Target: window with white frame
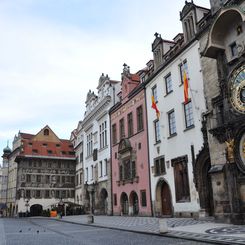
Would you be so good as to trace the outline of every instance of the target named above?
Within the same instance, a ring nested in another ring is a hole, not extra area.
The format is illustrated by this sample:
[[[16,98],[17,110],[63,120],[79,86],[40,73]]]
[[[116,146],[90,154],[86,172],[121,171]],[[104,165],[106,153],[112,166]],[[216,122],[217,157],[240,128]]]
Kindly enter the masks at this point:
[[[172,112],[171,110],[168,114],[169,128],[169,135],[172,136],[176,134],[176,126],[175,113],[173,109]]]
[[[100,173],[100,177],[104,176],[103,175],[103,168],[102,161],[99,162]]]
[[[160,141],[160,124],[159,120],[155,120],[154,122],[155,136],[155,141],[156,143]]]
[[[95,179],[94,178],[94,167],[95,166],[91,165],[91,180]]]
[[[192,127],[194,124],[193,112],[192,103],[190,100],[188,103],[184,104],[184,108],[185,120],[185,124],[186,128]]]
[[[100,136],[100,148],[103,148],[107,146],[107,122],[105,121],[99,126]]]
[[[172,82],[171,73],[170,73],[165,77],[165,81],[166,93],[167,94],[171,93],[173,90]]]
[[[86,181],[88,181],[88,167],[86,167]]]
[[[93,137],[92,132],[88,134],[87,137],[87,157],[92,155],[93,149]]]
[[[108,170],[107,159],[104,159],[104,163],[105,169],[104,173],[106,173],[103,175],[107,176],[108,174]]]

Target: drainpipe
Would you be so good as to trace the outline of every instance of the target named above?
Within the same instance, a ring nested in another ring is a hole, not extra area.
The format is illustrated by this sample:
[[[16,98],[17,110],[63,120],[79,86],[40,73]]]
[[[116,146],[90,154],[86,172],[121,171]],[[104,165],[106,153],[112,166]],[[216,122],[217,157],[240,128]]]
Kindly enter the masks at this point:
[[[146,89],[144,85],[144,90],[145,104],[146,118],[145,116],[146,120],[145,119],[146,123],[146,127],[147,139],[148,143],[147,141],[148,147],[147,146],[148,156],[148,168],[149,172],[148,170],[149,176],[149,186],[150,196],[151,212],[151,216],[153,216],[153,209],[152,198],[151,183],[151,174],[150,161],[149,146],[149,141],[148,126],[148,120],[147,115],[148,115],[147,111],[146,94]]]

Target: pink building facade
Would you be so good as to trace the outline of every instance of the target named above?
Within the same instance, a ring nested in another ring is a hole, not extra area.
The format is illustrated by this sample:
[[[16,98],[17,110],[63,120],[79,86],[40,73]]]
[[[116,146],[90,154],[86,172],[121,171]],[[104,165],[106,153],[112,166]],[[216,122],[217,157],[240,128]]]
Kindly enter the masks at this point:
[[[122,89],[119,95],[121,97],[121,101],[111,108],[110,112],[111,132],[111,141],[112,185],[113,211],[113,215],[127,215],[152,216],[150,185],[149,171],[148,148],[147,127],[146,112],[144,88],[140,82],[139,76],[136,74],[130,74],[129,67],[125,66],[122,76]]]

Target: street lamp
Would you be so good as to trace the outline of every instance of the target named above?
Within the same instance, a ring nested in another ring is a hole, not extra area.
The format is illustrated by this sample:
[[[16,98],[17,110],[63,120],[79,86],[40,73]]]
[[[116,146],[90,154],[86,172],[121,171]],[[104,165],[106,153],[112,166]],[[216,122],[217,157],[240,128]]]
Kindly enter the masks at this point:
[[[29,202],[30,200],[31,199],[27,198],[25,200],[26,213],[26,217],[28,217],[28,207],[30,206]]]

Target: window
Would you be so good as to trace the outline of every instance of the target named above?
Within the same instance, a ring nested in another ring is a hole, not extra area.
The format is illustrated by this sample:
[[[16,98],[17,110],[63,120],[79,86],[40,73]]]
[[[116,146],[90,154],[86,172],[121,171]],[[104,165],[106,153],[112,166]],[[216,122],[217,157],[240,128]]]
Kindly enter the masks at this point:
[[[125,136],[124,125],[124,118],[122,118],[119,122],[119,129],[120,139],[121,139]]]
[[[87,137],[87,157],[92,155],[93,149],[93,142],[92,135],[93,137],[92,132],[88,134]]]
[[[50,197],[49,194],[49,190],[45,190],[45,198],[49,198]]]
[[[146,207],[147,205],[146,194],[146,190],[142,190],[140,191],[141,197],[141,205],[142,207]]]
[[[78,178],[79,178],[78,174],[76,174],[75,183],[76,187],[78,184]]]
[[[55,195],[56,200],[57,199],[60,198],[60,191],[58,190],[56,190]]]
[[[137,131],[139,131],[143,130],[143,110],[142,106],[141,106],[137,108]]]
[[[112,127],[112,143],[115,144],[117,143],[117,135],[116,124],[113,124]]]
[[[84,162],[83,161],[83,152],[81,152],[80,155],[80,163]]]
[[[37,175],[36,178],[37,182],[40,183],[41,181],[41,175]]]
[[[56,182],[59,183],[60,183],[60,176],[56,176]]]
[[[166,93],[167,94],[168,94],[173,91],[172,84],[171,74],[168,74],[165,78]]]
[[[26,190],[26,198],[31,198],[30,191],[31,190]]]
[[[159,142],[160,140],[160,125],[159,120],[155,120],[157,121],[154,121],[155,137],[155,142]]]
[[[103,147],[107,146],[107,124],[105,120],[99,127],[100,137],[100,148],[105,148]]]
[[[107,159],[104,160],[105,170],[105,175],[106,177],[108,173],[107,160]]]
[[[92,164],[91,169],[91,180],[93,180],[94,176],[94,166]]]
[[[186,58],[181,64],[180,62],[179,66],[180,80],[182,85],[184,82],[183,78],[184,76],[184,71],[186,72],[187,78],[189,77],[188,68],[187,61]]]
[[[26,182],[29,183],[31,182],[31,175],[27,174],[26,177]]]
[[[100,173],[100,177],[102,177],[103,173],[103,170],[102,161],[99,162]]]
[[[49,135],[49,130],[47,129],[44,130],[44,135],[47,136]]]
[[[50,181],[50,176],[48,175],[46,175],[46,179],[45,177],[46,181],[47,185]]]
[[[114,199],[113,197],[114,201],[114,206],[117,206],[117,194],[113,194]]]
[[[119,176],[120,180],[131,180],[136,177],[136,165],[135,161],[131,161],[130,159],[127,159],[122,162],[122,163],[119,167]]]
[[[158,176],[166,173],[165,164],[165,160],[164,156],[160,156],[160,157],[154,159],[154,172],[155,176]]]
[[[62,190],[62,198],[66,198],[66,190]]]
[[[62,183],[65,183],[65,176],[62,176]]]
[[[152,96],[154,96],[154,99],[157,104],[158,100],[157,91],[157,86],[156,85],[152,87]]]
[[[82,184],[82,173],[80,173],[80,184]]]
[[[185,123],[186,128],[188,128],[194,125],[193,111],[192,107],[192,103],[190,100],[188,103],[184,104],[185,121]]]
[[[86,167],[86,181],[88,181],[88,167]]]
[[[133,116],[132,112],[127,115],[128,125],[128,137],[132,136],[133,134]]]
[[[238,52],[236,42],[234,42],[230,45],[231,55],[233,57],[234,57],[238,55]]]
[[[168,113],[169,129],[169,135],[172,136],[176,134],[176,124],[175,117],[175,113],[176,112],[172,111]]]
[[[186,155],[171,160],[171,163],[174,169],[175,188],[176,196],[176,202],[186,202],[190,201],[190,192],[189,188],[188,171],[187,165],[188,159],[187,155]]]
[[[32,152],[32,153],[37,154],[38,152],[38,150],[37,149],[33,149]]]
[[[36,190],[36,198],[40,198],[41,196],[41,191],[40,190]]]

